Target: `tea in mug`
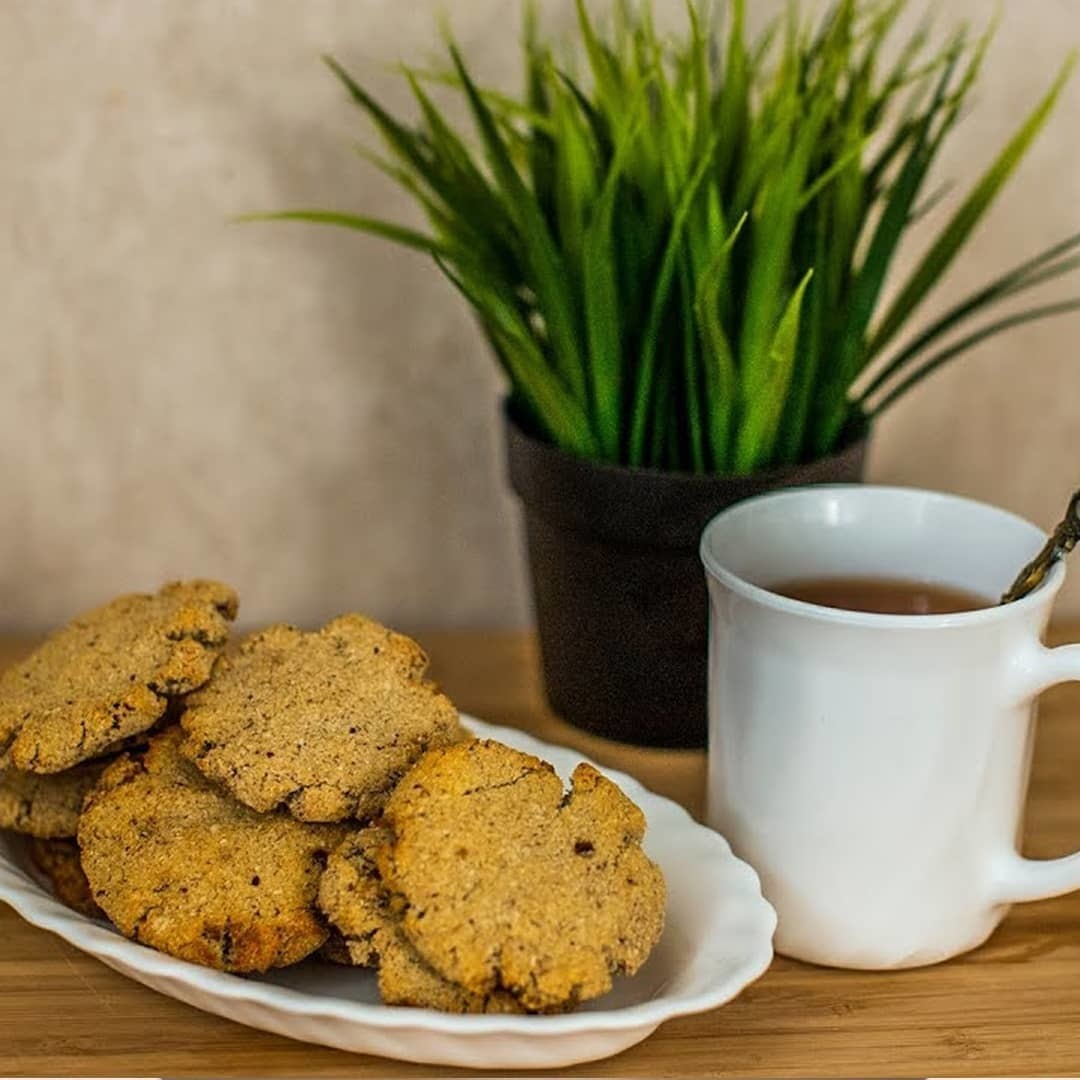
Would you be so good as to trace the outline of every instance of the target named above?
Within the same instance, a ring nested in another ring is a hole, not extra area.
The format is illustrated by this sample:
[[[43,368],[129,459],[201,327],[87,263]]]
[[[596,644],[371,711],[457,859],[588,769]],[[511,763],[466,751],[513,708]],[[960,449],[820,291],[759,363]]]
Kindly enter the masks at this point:
[[[787,598],[826,607],[861,612],[895,615],[932,615],[968,612],[994,606],[994,601],[971,591],[935,583],[880,577],[856,577],[820,577],[791,580],[771,587],[771,591]]]

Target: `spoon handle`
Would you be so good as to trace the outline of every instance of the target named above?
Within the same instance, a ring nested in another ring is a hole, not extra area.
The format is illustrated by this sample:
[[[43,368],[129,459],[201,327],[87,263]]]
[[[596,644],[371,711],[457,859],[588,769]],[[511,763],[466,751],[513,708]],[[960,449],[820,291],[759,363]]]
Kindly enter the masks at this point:
[[[1001,597],[1000,604],[1010,603],[1027,595],[1040,585],[1053,565],[1071,551],[1080,539],[1080,489],[1072,495],[1064,518],[1055,528],[1039,553],[1021,571],[1010,587]]]

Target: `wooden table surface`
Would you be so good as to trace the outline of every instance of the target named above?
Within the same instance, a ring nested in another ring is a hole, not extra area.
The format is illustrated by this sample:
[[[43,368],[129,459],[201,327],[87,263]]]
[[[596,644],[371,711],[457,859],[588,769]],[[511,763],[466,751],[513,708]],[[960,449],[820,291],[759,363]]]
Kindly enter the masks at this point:
[[[989,1076],[1080,1075],[1080,895],[1017,907],[988,944],[963,958],[929,969],[877,974],[820,969],[779,958],[763,978],[723,1009],[666,1023],[648,1040],[612,1059],[564,1070],[572,1076]],[[195,1010],[131,982],[0,906],[0,1075],[161,1075],[419,1076],[448,1075],[447,1071],[352,1055],[259,1032]],[[540,697],[534,641],[524,634],[449,633],[420,635],[433,657],[436,676],[463,710],[494,722],[520,726],[550,741],[567,743],[609,766],[633,773],[649,786],[699,812],[702,802],[705,758],[700,753],[651,751],[615,746],[574,731],[547,713]],[[1057,688],[1044,698],[1029,810],[1026,854],[1038,857],[1060,855],[1080,845],[1080,686]],[[0,664],[16,657],[26,645],[0,641]],[[1080,638],[1080,627],[1061,627],[1058,637]]]

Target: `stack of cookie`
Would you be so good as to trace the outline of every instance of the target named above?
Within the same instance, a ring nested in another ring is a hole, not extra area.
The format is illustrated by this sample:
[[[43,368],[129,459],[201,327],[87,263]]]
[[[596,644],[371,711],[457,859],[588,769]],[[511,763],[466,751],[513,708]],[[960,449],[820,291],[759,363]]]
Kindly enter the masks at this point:
[[[65,901],[85,913],[98,913],[81,872],[74,839],[84,798],[119,752],[145,745],[150,732],[164,723],[182,697],[205,683],[228,639],[230,621],[235,617],[238,602],[232,589],[214,582],[198,581],[168,585],[155,594],[123,596],[76,619],[48,639],[29,659],[0,675],[0,826],[32,836],[31,855]]]
[[[338,947],[352,963],[378,968],[380,994],[387,1003],[425,1006],[453,1012],[561,1012],[609,991],[614,974],[633,974],[644,962],[662,932],[665,894],[663,875],[642,851],[645,816],[614,784],[584,762],[575,769],[568,794],[550,764],[496,742],[474,740],[425,755],[390,796],[381,821],[350,836],[331,856],[320,886],[319,904],[340,935]]]
[[[664,904],[663,877],[641,850],[645,819],[620,790],[587,765],[578,766],[568,795],[550,765],[499,744],[469,739],[451,702],[426,678],[427,658],[415,642],[359,615],[342,616],[313,634],[280,625],[255,633],[225,656],[229,623],[237,614],[234,591],[211,581],[169,585],[153,596],[126,596],[71,623],[0,680],[0,824],[35,837],[35,859],[62,899],[85,912],[107,916],[126,936],[186,960],[242,974],[293,964],[317,952],[338,962],[376,968],[384,1001],[458,1011],[560,1012],[610,989],[612,974],[636,971],[660,936]]]

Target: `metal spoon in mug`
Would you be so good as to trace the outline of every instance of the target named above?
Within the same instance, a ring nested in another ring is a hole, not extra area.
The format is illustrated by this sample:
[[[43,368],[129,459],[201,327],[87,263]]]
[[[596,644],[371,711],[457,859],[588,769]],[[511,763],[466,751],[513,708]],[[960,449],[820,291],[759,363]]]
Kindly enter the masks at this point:
[[[1071,496],[1064,519],[1058,524],[1037,556],[1023,568],[1011,586],[1001,597],[1000,604],[1010,603],[1027,595],[1040,585],[1053,565],[1069,553],[1080,540],[1080,489]]]

